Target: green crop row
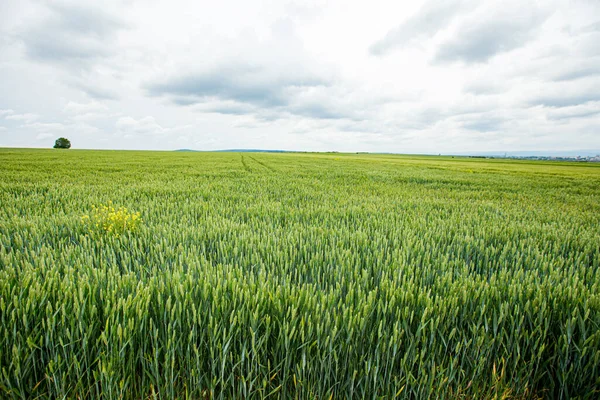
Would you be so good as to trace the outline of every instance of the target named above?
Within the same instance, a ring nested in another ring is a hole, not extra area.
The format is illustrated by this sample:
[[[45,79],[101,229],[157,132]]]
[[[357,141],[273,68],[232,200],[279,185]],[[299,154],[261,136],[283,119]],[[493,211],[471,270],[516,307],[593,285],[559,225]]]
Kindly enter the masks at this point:
[[[260,154],[5,150],[0,150],[0,398],[210,399],[255,398],[341,399],[346,398],[474,399],[487,398],[599,398],[600,390],[600,166],[457,158],[326,154]],[[85,214],[126,228],[136,213],[136,229],[91,230]],[[98,213],[110,201],[115,210]]]

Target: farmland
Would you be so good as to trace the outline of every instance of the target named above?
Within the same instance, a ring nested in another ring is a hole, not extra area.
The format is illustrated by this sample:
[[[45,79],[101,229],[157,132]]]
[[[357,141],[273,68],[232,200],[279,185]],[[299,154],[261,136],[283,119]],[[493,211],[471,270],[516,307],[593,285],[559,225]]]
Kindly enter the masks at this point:
[[[600,388],[600,165],[415,156],[330,154],[200,153],[1,149],[0,156],[0,398],[303,398],[599,398]],[[83,222],[82,217],[107,204],[139,214],[141,223],[118,235]]]

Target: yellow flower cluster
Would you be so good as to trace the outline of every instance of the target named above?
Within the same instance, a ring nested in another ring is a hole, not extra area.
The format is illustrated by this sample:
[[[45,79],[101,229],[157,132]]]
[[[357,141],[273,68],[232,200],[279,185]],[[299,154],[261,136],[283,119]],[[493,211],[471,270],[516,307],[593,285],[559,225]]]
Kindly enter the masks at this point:
[[[123,207],[115,208],[110,200],[106,205],[102,204],[98,206],[92,206],[92,211],[90,215],[83,215],[81,218],[82,223],[87,226],[90,232],[96,232],[112,234],[118,237],[128,231],[132,232],[138,229],[142,221],[141,217],[139,212],[135,213],[130,213],[127,208]]]

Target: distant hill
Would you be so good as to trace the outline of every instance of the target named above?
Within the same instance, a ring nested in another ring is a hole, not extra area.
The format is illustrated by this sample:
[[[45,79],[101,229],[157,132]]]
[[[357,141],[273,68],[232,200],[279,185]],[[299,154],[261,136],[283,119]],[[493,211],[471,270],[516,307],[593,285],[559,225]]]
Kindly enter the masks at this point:
[[[277,153],[284,153],[291,152],[293,151],[281,150],[275,150],[255,149],[225,149],[223,150],[218,150],[218,152],[256,152]]]
[[[255,152],[276,153],[283,153],[294,152],[296,151],[278,150],[256,149],[224,149],[220,150],[212,150],[212,152]],[[201,152],[205,150],[180,149],[178,149],[177,152]]]

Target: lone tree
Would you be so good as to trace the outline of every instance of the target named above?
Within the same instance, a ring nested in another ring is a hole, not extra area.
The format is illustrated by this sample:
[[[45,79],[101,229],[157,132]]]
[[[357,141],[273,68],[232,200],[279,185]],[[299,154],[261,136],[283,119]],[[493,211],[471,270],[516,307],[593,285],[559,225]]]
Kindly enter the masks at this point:
[[[66,138],[60,137],[62,138],[57,139],[55,142],[54,148],[63,149],[68,149],[72,146],[71,145],[70,141]]]

